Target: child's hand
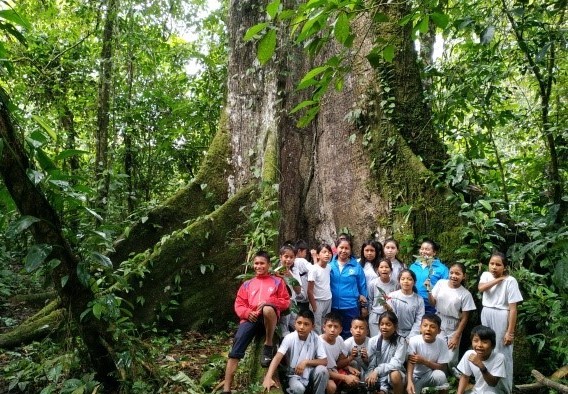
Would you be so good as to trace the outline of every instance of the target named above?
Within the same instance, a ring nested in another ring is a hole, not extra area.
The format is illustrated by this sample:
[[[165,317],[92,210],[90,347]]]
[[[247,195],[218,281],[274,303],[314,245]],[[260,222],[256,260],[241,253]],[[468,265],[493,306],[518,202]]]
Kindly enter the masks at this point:
[[[375,371],[373,371],[369,374],[368,374],[365,380],[365,381],[369,387],[371,387],[375,385],[377,381],[378,377],[378,373]]]
[[[408,356],[408,361],[413,364],[424,364],[425,359],[421,355],[415,354],[413,354]]]
[[[477,353],[473,353],[469,355],[468,360],[472,363],[479,368],[483,368],[484,366],[481,359]]]
[[[514,339],[514,334],[506,333],[505,334],[503,340],[503,344],[507,346],[512,344]]]
[[[297,364],[297,365],[295,368],[295,374],[299,376],[302,376],[307,364],[307,360],[304,360]]]
[[[407,384],[407,393],[410,394],[416,394],[415,392],[415,388],[413,383],[412,380],[409,380]]]
[[[347,366],[347,368],[346,368],[349,374],[356,376],[360,376],[360,371],[357,369],[351,366]]]
[[[358,384],[359,382],[359,380],[357,376],[353,375],[343,375],[344,377],[344,382],[349,386],[353,386]]]
[[[448,344],[448,349],[452,350],[453,349],[457,348],[458,345],[459,347],[460,338],[461,337],[455,334],[449,339]]]
[[[359,348],[357,347],[353,347],[351,350],[351,355],[353,359],[357,358],[359,352]]]
[[[270,391],[271,387],[276,386],[275,382],[274,381],[271,377],[267,376],[266,376],[263,381],[263,383],[262,385],[264,389],[264,391]]]
[[[362,359],[366,361],[367,359],[368,361],[368,355],[366,347],[363,346],[360,348],[361,354]]]
[[[258,317],[258,311],[251,311],[248,316],[248,320],[253,323],[257,321]]]

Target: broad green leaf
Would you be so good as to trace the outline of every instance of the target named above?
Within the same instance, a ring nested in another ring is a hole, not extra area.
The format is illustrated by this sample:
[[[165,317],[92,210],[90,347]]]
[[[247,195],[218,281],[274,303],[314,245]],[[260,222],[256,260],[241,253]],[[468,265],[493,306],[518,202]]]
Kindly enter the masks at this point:
[[[334,28],[334,36],[341,44],[345,45],[349,37],[350,31],[350,26],[349,19],[346,13],[340,12],[336,20]]]
[[[65,160],[66,159],[73,156],[78,156],[88,154],[89,152],[87,151],[75,149],[66,149],[68,150],[64,150],[55,156],[54,160],[57,161]]]
[[[50,137],[55,141],[57,140],[57,135],[53,129],[50,126],[46,120],[41,117],[37,115],[32,115],[32,118],[41,126],[43,130],[47,132]]]
[[[26,29],[31,29],[31,24],[23,17],[14,10],[12,9],[6,9],[4,10],[0,10],[0,18],[7,20],[20,26]]]
[[[47,154],[40,148],[39,147],[36,151],[36,159],[44,171],[48,171],[53,170],[58,168],[55,164]]]
[[[478,200],[478,201],[487,211],[491,211],[492,210],[492,206],[491,205],[488,201],[484,200]]]
[[[329,67],[330,66],[321,66],[313,69],[308,72],[302,79],[299,83],[298,86],[298,90],[300,90],[312,85],[313,85],[312,81],[317,82],[314,78],[318,75],[326,71]]]
[[[429,17],[430,16],[426,15],[419,21],[416,27],[416,28],[420,33],[425,34],[428,32],[429,22]]]
[[[269,60],[271,59],[275,50],[276,46],[276,30],[270,29],[260,40],[258,44],[257,57],[261,65],[265,64]]]
[[[93,314],[96,318],[100,320],[101,315],[104,309],[104,305],[103,305],[99,303],[95,303],[92,308]]]
[[[44,262],[46,257],[50,254],[52,250],[52,246],[47,244],[34,244],[30,249],[24,259],[24,268],[26,272],[30,273],[34,271]]]
[[[379,67],[381,63],[382,57],[381,53],[378,52],[376,48],[374,48],[366,57],[370,64],[374,67]]]
[[[311,106],[317,103],[316,101],[310,100],[305,100],[300,103],[290,111],[290,114],[292,114],[300,110],[309,106]]]
[[[320,31],[321,31],[322,27],[321,26],[326,24],[327,16],[322,10],[311,17],[305,22],[303,26],[301,31],[296,40],[297,44],[301,42]]]
[[[394,58],[395,54],[395,49],[394,45],[390,44],[383,49],[382,54],[383,58],[388,62],[392,62]]]
[[[281,3],[280,0],[273,0],[272,2],[267,5],[266,10],[271,19],[275,19],[276,16],[280,8]]]
[[[32,216],[23,216],[18,219],[10,224],[6,232],[6,237],[11,238],[19,234],[30,227],[33,224],[40,221],[40,219]]]
[[[448,26],[449,22],[449,16],[441,12],[433,12],[430,16],[432,20],[436,25],[438,27],[442,29],[444,29]]]
[[[318,105],[309,109],[303,117],[297,122],[297,126],[300,127],[304,127],[308,125],[315,117],[319,111],[320,107]]]
[[[255,25],[248,29],[244,36],[244,41],[248,41],[250,40],[258,34],[268,26],[268,23],[264,22],[265,23],[260,23]]]
[[[104,267],[111,268],[112,266],[112,262],[109,257],[97,252],[92,252],[91,254],[95,262],[100,265]]]

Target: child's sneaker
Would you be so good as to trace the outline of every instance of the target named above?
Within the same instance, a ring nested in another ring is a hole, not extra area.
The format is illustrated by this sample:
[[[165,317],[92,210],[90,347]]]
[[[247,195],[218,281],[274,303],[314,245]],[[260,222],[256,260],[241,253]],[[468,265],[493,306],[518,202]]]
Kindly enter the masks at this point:
[[[264,345],[263,348],[260,360],[260,363],[263,368],[265,368],[269,367],[273,357],[273,346]]]

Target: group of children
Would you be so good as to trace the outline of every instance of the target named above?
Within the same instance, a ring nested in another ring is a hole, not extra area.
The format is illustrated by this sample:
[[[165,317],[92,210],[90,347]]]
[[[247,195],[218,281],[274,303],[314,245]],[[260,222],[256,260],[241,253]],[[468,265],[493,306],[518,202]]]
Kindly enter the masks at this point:
[[[308,263],[304,256],[297,258],[295,249],[287,245],[280,249],[280,262],[285,271],[277,275],[269,275],[270,259],[262,252],[256,254],[254,261],[256,277],[244,283],[237,294],[235,309],[241,320],[227,364],[223,393],[229,393],[238,361],[255,335],[259,333],[266,335],[260,363],[268,369],[263,385],[268,391],[274,383],[272,379],[280,364],[286,364],[284,384],[288,393],[302,393],[310,386],[313,393],[336,393],[341,386],[348,391],[355,388],[374,393],[420,393],[424,387],[434,387],[437,392],[447,392],[447,374],[453,371],[459,378],[458,393],[464,393],[472,375],[475,379],[474,393],[510,393],[512,389],[512,345],[516,320],[516,304],[522,300],[516,280],[508,274],[506,257],[500,253],[494,253],[489,262],[489,270],[480,277],[478,290],[483,293],[481,319],[482,325],[474,328],[471,335],[472,348],[458,361],[460,341],[471,311],[476,309],[472,294],[462,285],[466,274],[464,265],[457,263],[448,268],[436,258],[437,246],[433,241],[422,242],[419,258],[407,268],[397,259],[398,243],[392,239],[385,241],[384,247],[373,241],[363,244],[359,262],[352,254],[351,241],[347,237],[338,239],[335,250],[329,244],[322,244],[312,252],[314,264]],[[284,337],[276,352],[271,340],[278,320]],[[289,308],[291,299],[300,306],[297,313],[282,314]],[[293,277],[292,285],[286,285],[285,276]]]

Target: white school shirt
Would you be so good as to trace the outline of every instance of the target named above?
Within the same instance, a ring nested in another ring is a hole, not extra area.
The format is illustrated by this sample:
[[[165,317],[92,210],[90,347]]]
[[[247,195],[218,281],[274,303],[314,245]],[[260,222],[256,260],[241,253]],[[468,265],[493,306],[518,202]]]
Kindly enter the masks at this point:
[[[342,337],[340,336],[337,337],[334,344],[329,343],[322,337],[326,334],[321,334],[319,337],[324,346],[326,352],[327,358],[327,369],[335,369],[337,366],[337,360],[341,354],[347,356],[344,341]]]
[[[314,282],[314,295],[315,299],[320,301],[331,300],[332,296],[330,285],[330,279],[331,269],[328,263],[325,268],[323,268],[317,264],[314,264],[308,273],[308,281]]]
[[[475,354],[474,350],[468,350],[464,355],[457,366],[457,369],[465,375],[470,376],[474,375],[475,380],[475,384],[471,392],[477,394],[493,393],[496,394],[504,394],[508,392],[503,383],[506,374],[505,365],[505,357],[500,353],[493,351],[488,359],[482,362],[483,363],[491,375],[501,378],[496,386],[494,387],[489,386],[485,380],[479,368],[472,363],[468,359],[471,354]]]
[[[518,282],[512,276],[508,275],[506,279],[496,285],[493,286],[489,289],[483,292],[482,301],[483,306],[497,309],[508,310],[510,303],[516,303],[522,301],[523,299],[518,286]],[[495,279],[491,273],[486,271],[481,275],[479,283],[481,284],[489,282]]]
[[[430,343],[425,342],[421,334],[408,339],[408,355],[412,355],[417,354],[433,362],[441,364],[447,364],[451,359],[446,342],[438,337],[435,338],[434,342]],[[432,370],[423,364],[417,364],[414,365],[413,379],[418,380],[425,374]]]
[[[380,314],[386,310],[377,300],[381,297],[381,294],[377,287],[381,288],[387,295],[397,290],[397,283],[392,279],[387,283],[382,282],[381,278],[377,277],[369,283],[369,290],[368,294],[371,305],[371,311],[377,314]],[[372,323],[377,323],[376,321]]]
[[[389,294],[390,299],[387,302],[392,308],[398,319],[398,334],[404,337],[409,337],[417,335],[420,333],[420,326],[422,318],[425,312],[424,301],[419,295],[413,292],[411,295],[405,295],[402,290],[398,290]]]
[[[354,337],[348,337],[344,342],[344,347],[347,355],[351,354],[352,349],[356,346],[360,348],[365,347],[368,351],[369,347],[369,337],[365,337],[364,342],[360,345],[356,344]],[[360,371],[362,375],[360,376],[364,377],[364,373],[367,367],[367,363],[364,361],[359,353],[356,358],[352,361],[350,365]]]
[[[282,354],[287,357],[289,370],[291,372],[302,360],[324,359],[327,357],[325,349],[322,342],[314,331],[311,331],[305,341],[301,340],[298,335],[297,330],[286,335],[283,339],[278,349],[278,353]],[[306,387],[309,382],[309,376],[313,367],[306,367],[300,379],[300,380]]]
[[[294,261],[294,264],[291,271],[301,279],[299,280],[301,287],[301,295],[298,295],[296,299],[300,302],[308,302],[307,291],[308,274],[312,266],[312,264],[304,258],[297,257]]]
[[[365,275],[367,286],[368,293],[369,293],[370,287],[370,282],[376,278],[378,277],[378,276],[374,268],[370,262],[366,262],[363,267],[363,271]]]
[[[448,324],[454,324],[451,326],[441,327],[442,331],[455,331],[458,324],[460,315],[462,311],[469,311],[476,310],[476,308],[472,295],[465,287],[461,286],[457,288],[449,287],[449,279],[440,279],[435,285],[432,291],[432,295],[436,300],[436,306],[437,314],[455,319],[456,320],[442,319],[443,323]]]

